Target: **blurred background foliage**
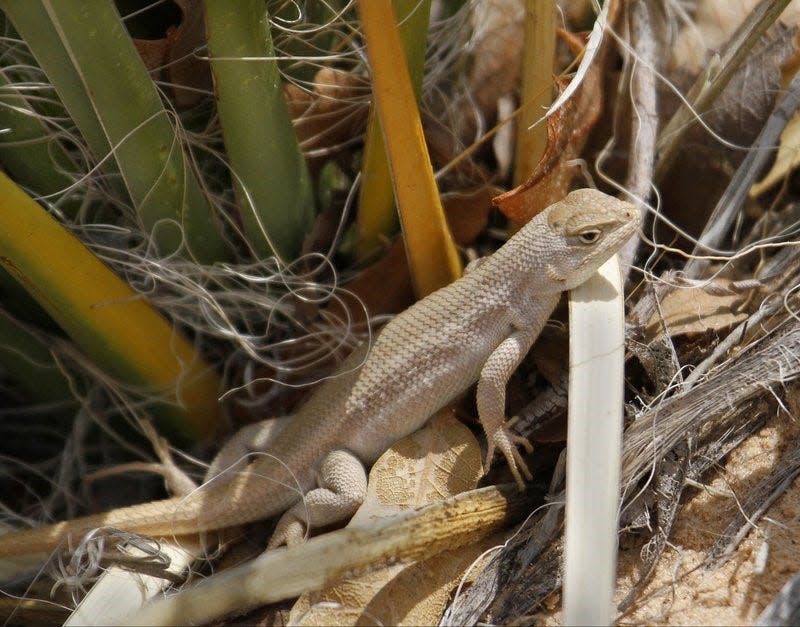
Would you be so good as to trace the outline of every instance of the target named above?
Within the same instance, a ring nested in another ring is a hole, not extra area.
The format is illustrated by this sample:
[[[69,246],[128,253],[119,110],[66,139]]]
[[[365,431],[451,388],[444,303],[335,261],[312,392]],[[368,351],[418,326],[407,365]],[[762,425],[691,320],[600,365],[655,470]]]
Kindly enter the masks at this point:
[[[60,466],[65,450],[83,460],[55,481],[72,486],[87,466],[152,455],[138,434],[138,420],[152,418],[176,443],[203,442],[220,427],[282,413],[375,323],[411,304],[416,286],[427,292],[458,276],[460,265],[452,243],[466,244],[486,227],[490,199],[509,176],[508,148],[496,141],[498,91],[514,93],[519,73],[519,17],[498,1],[493,12],[465,0],[392,0],[403,58],[372,59],[364,35],[367,17],[353,0],[111,0],[83,1],[0,0],[0,163],[5,174],[0,183],[0,427],[3,452],[13,452],[9,475],[26,463],[48,472]],[[407,62],[410,90],[388,119],[372,109],[373,77],[395,76],[398,62]],[[388,160],[381,121],[395,125],[397,138],[418,118],[426,136],[412,149],[402,145]],[[397,239],[399,209],[409,242],[407,249]],[[413,194],[399,204],[394,197],[399,184]],[[502,56],[481,47],[506,41]],[[549,70],[539,92],[553,93]],[[387,33],[388,23],[377,23],[374,32]]]

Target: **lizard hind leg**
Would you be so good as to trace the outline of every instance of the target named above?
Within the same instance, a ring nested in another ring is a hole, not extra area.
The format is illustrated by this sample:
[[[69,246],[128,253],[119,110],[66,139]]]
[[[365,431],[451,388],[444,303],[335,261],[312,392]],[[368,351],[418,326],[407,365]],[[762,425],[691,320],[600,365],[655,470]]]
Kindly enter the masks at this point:
[[[318,487],[308,492],[302,500],[297,503],[281,517],[268,544],[268,550],[284,544],[292,546],[305,540],[307,530],[326,526],[343,520],[352,516],[364,500],[367,490],[367,475],[363,463],[349,451],[339,449],[329,452],[324,458],[319,470],[317,479]]]
[[[280,417],[270,418],[245,426],[232,436],[217,454],[206,472],[206,481],[227,475],[227,480],[234,476],[236,470],[240,470],[248,463],[250,455],[268,450],[269,444],[286,425],[292,420],[293,416],[288,415]]]

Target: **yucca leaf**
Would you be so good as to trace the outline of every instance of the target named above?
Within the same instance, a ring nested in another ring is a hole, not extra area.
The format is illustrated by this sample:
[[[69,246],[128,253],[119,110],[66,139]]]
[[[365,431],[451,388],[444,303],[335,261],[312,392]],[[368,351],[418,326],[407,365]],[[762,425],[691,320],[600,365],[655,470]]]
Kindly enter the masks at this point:
[[[538,0],[525,0],[526,8],[524,27],[524,45],[521,84],[521,109],[517,122],[514,176],[514,184],[518,185],[528,179],[545,150],[547,143],[547,124],[542,121],[545,112],[552,103],[555,44],[556,6],[554,2],[542,2]]]
[[[111,0],[0,0],[0,6],[25,41],[52,83],[96,158],[101,161],[111,154],[145,229],[153,235],[162,254],[173,254],[185,244],[191,254],[200,261],[211,262],[226,258],[229,254],[210,205],[192,171],[167,111]]]
[[[206,0],[205,5],[211,62],[219,113],[227,152],[235,177],[234,181],[247,239],[258,256],[263,257],[272,254],[272,249],[288,259],[294,258],[300,251],[303,239],[311,227],[314,214],[314,194],[307,168],[291,123],[269,30],[269,21],[263,0]]]
[[[412,277],[417,295],[422,297],[458,278],[461,273],[460,261],[446,222],[424,137],[422,126],[394,14],[390,0],[360,0],[358,4],[372,75],[374,101],[383,131],[391,174]]]
[[[4,174],[0,174],[0,264],[16,278],[66,332],[80,349],[99,366],[123,382],[142,387],[142,393],[164,399],[158,414],[173,420],[173,425],[193,435],[207,435],[216,425],[218,413],[217,395],[220,383],[212,368],[204,361],[191,344],[139,295],[109,269],[80,242]]]
[[[25,397],[38,403],[62,402],[72,398],[68,380],[58,366],[46,344],[33,333],[4,312],[0,310],[0,370],[5,378],[13,381],[14,388],[22,393]]]
[[[370,111],[365,140],[358,214],[357,218],[358,254],[360,259],[367,259],[377,250],[383,237],[388,237],[396,230],[397,220],[393,191],[383,136],[376,110],[373,105]],[[394,9],[401,22],[399,29],[417,104],[421,97],[427,35],[431,0],[393,0]]]
[[[27,100],[6,76],[5,72],[0,71],[0,130],[0,163],[14,178],[18,183],[26,187],[35,194],[43,196],[57,194],[69,188],[75,181],[69,173],[74,172],[76,168],[66,151],[39,117]],[[70,203],[66,213],[71,214],[76,207],[76,203]]]

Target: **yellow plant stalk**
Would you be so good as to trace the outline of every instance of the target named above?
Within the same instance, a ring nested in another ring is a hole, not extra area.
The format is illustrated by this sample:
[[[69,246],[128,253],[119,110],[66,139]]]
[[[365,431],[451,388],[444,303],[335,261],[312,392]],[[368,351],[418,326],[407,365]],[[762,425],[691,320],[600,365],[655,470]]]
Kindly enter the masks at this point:
[[[361,171],[362,175],[359,196],[359,208],[357,216],[357,252],[360,262],[368,259],[381,249],[382,239],[390,236],[397,227],[397,221],[392,183],[383,136],[376,110],[373,106],[370,111],[365,138]],[[392,0],[395,13],[400,19],[399,33],[405,54],[417,104],[421,96],[426,46],[431,0]]]
[[[391,0],[359,0],[358,5],[365,37],[367,54],[372,71],[374,105],[380,120],[412,277],[417,296],[422,297],[458,278],[461,273],[461,264],[446,222],[424,137],[421,121],[392,6]]]
[[[547,142],[547,124],[542,120],[553,99],[553,70],[555,50],[556,2],[542,2],[538,0],[525,0],[524,45],[521,87],[521,111],[518,119],[514,177],[514,184],[518,185],[528,179],[545,150]]]
[[[376,252],[381,250],[382,240],[385,242],[391,232],[397,228],[393,190],[382,132],[375,110],[372,108],[369,115],[364,143],[362,173],[357,219],[357,256],[359,261],[369,260]]]
[[[218,410],[217,396],[220,385],[218,377],[187,340],[174,330],[166,320],[40,206],[4,174],[0,173],[0,264],[16,278],[97,365],[125,383],[141,386],[145,394],[157,396],[165,402],[157,412],[184,432],[196,437],[210,434],[217,422]]]

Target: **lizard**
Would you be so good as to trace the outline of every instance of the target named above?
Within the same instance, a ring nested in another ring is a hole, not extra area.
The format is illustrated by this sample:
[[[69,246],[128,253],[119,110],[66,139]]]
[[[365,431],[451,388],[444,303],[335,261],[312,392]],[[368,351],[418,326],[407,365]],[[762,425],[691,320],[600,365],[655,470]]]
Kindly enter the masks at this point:
[[[342,362],[339,375],[321,383],[293,415],[269,419],[244,427],[225,444],[210,465],[203,486],[185,495],[116,509],[112,511],[0,536],[0,557],[52,551],[98,527],[110,527],[157,537],[193,534],[226,528],[281,515],[267,548],[300,542],[308,531],[348,519],[366,495],[366,468],[394,443],[422,427],[431,416],[477,383],[477,409],[488,440],[486,470],[498,449],[504,456],[521,490],[532,476],[517,446],[532,450],[528,441],[510,432],[505,417],[505,385],[547,322],[562,293],[583,283],[635,233],[641,221],[635,206],[593,189],[578,189],[535,216],[494,253],[473,263],[461,278],[422,299],[385,324],[368,351],[364,344]]]

